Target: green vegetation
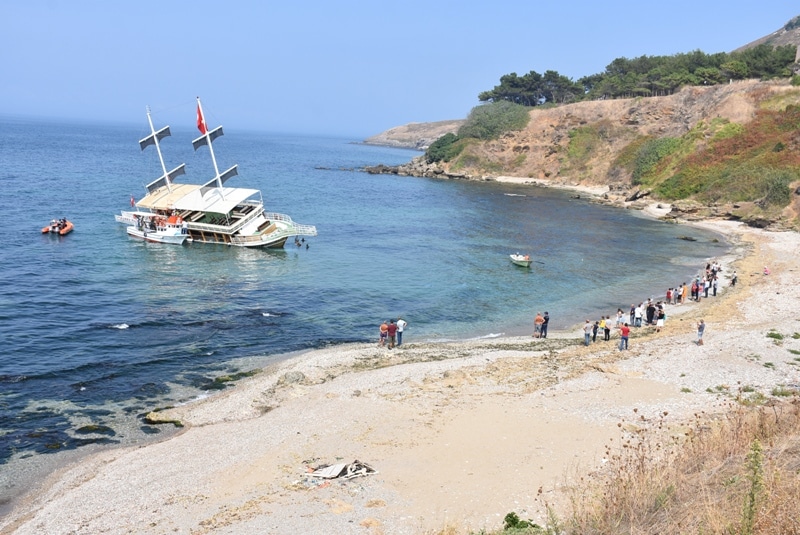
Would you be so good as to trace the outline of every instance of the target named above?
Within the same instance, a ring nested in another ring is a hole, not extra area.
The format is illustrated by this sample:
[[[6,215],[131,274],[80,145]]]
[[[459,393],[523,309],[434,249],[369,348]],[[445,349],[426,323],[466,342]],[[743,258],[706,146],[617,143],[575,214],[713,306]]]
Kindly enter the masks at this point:
[[[762,447],[757,437],[753,441],[750,451],[746,457],[746,470],[745,475],[750,485],[746,493],[742,516],[742,523],[740,533],[743,535],[752,535],[754,532],[756,517],[759,507],[764,498],[764,460]]]
[[[465,147],[475,140],[491,140],[496,139],[508,132],[524,129],[529,121],[528,107],[505,101],[477,106],[473,108],[466,120],[459,130],[457,135],[450,133],[444,135],[431,144],[425,154],[425,158],[428,163],[433,163],[441,161],[448,162],[455,160],[463,151]],[[480,162],[470,161],[463,161],[460,165],[472,167],[478,166]],[[495,167],[497,171],[503,169],[501,165],[484,162],[484,169],[487,165]]]
[[[800,158],[795,151],[784,149],[792,145],[792,132],[800,128],[800,108],[791,105],[782,110],[761,110],[753,121],[745,125],[734,125],[723,120],[715,120],[708,124],[702,123],[680,138],[641,138],[634,141],[620,154],[615,164],[630,171],[634,183],[651,187],[661,199],[674,200],[693,197],[702,202],[730,202],[756,201],[758,207],[766,211],[784,208],[791,200],[791,183],[800,179]]]
[[[639,146],[636,151],[633,166],[632,179],[634,184],[641,184],[646,176],[653,173],[659,163],[679,149],[683,143],[681,139],[677,138],[664,137],[662,138],[652,138],[647,140]]]
[[[783,340],[784,336],[780,333],[776,331],[772,330],[765,335],[769,338],[771,338],[777,340]]]
[[[458,138],[474,138],[482,140],[489,140],[496,139],[506,132],[521,130],[526,127],[529,121],[528,109],[524,106],[507,101],[499,101],[485,105],[477,106],[472,109],[465,122],[458,131]]]
[[[440,161],[450,161],[457,156],[464,149],[464,142],[459,143],[459,137],[452,133],[447,133],[432,143],[428,148],[425,154],[426,162],[433,163]]]
[[[787,78],[792,75],[791,68],[795,61],[796,47],[792,45],[773,47],[767,43],[738,52],[707,54],[699,50],[667,56],[642,56],[630,59],[624,57],[613,60],[603,72],[582,77],[577,82],[550,69],[543,74],[532,71],[522,76],[512,73],[501,76],[499,85],[490,90],[481,92],[478,97],[481,102],[493,102],[506,101],[526,106],[536,106],[565,103],[586,100],[643,96],[663,96],[674,92],[684,86],[703,86],[727,83],[732,80]]]
[[[771,394],[776,397],[787,397],[791,396],[795,394],[795,390],[788,389],[782,386],[779,386],[772,389]]]

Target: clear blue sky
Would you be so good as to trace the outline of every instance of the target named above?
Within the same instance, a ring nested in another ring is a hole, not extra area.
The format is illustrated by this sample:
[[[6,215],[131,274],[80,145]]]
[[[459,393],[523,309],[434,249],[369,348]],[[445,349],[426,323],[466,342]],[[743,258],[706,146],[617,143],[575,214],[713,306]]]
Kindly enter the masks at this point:
[[[800,3],[771,0],[673,0],[669,2],[579,0],[542,2],[523,0],[486,2],[421,0],[399,2],[336,0],[115,1],[111,0],[0,0],[3,45],[0,49],[0,115],[27,116],[145,124],[144,105],[169,116],[170,124],[192,124],[194,95],[201,96],[211,125],[222,123],[228,128],[366,137],[405,123],[464,118],[478,102],[477,93],[493,88],[504,73],[555,70],[574,79],[602,71],[614,58],[672,54],[699,49],[708,53],[727,52],[778,29],[800,13]]]

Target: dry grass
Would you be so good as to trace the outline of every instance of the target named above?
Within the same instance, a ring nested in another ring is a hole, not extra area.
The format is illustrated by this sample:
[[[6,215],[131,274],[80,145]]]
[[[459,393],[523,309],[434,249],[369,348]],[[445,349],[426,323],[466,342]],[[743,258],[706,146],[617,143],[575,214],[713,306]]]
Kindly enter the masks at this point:
[[[709,535],[800,535],[800,400],[796,395],[790,400],[773,400],[756,408],[734,399],[715,414],[697,413],[692,422],[679,428],[670,425],[668,413],[649,419],[636,414],[633,420],[619,422],[620,440],[607,444],[604,469],[582,479],[568,490],[570,509],[559,518],[546,503],[549,516],[545,524],[516,529],[509,526],[495,532],[479,531],[480,535],[579,535],[603,534],[653,535],[686,533]],[[459,535],[467,532],[448,525],[431,535]]]
[[[651,534],[674,533],[731,534],[800,534],[800,402],[796,400],[777,402],[755,408],[732,402],[722,416],[696,415],[694,421],[680,432],[669,428],[667,413],[653,420],[639,417],[633,421],[620,423],[621,442],[607,445],[605,470],[589,477],[571,490],[572,511],[564,521],[565,533],[598,534]]]

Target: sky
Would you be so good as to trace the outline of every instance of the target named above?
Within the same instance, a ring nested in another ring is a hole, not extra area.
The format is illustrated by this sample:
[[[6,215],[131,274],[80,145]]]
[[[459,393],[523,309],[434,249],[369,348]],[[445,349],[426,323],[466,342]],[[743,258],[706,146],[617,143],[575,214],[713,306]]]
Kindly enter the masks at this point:
[[[616,58],[674,54],[699,50],[707,53],[728,52],[777,30],[800,13],[800,6],[788,1],[700,0],[673,0],[669,2],[573,0],[568,2],[409,0],[402,2],[338,0],[221,0],[213,2],[205,0],[0,0],[0,78],[0,116],[146,125],[145,106],[167,117],[171,125],[193,125],[195,96],[201,97],[209,126],[273,132],[343,136],[361,139],[407,123],[465,118],[478,102],[478,93],[494,88],[503,74],[554,71],[574,79],[601,72]]]

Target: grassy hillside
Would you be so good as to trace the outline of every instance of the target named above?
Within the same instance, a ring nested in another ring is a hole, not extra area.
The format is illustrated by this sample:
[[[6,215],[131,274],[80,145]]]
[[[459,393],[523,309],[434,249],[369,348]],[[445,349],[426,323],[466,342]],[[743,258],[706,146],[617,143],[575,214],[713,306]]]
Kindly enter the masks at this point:
[[[645,190],[653,200],[668,202],[692,202],[705,207],[720,207],[732,217],[748,220],[767,220],[787,226],[797,226],[797,196],[794,192],[800,184],[800,88],[786,82],[750,82],[705,88],[687,88],[674,96],[585,102],[532,111],[526,127],[491,140],[469,140],[450,161],[439,163],[446,171],[478,178],[505,175],[543,179],[564,183],[593,185],[608,184],[623,197],[634,190]]]

